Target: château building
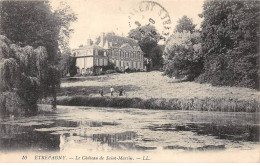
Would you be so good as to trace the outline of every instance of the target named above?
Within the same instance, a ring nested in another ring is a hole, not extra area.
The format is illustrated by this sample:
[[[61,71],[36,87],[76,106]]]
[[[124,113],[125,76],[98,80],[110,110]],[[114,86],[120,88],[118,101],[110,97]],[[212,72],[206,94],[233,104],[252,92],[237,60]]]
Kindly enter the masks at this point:
[[[118,69],[123,71],[128,68],[130,69],[143,70],[145,65],[143,64],[144,60],[143,53],[140,47],[134,39],[128,38],[115,35],[102,33],[100,36],[100,41],[94,44],[89,38],[86,46],[82,46],[77,49],[73,50],[73,56],[76,57],[76,65],[78,68],[80,73],[88,73],[93,71],[94,66],[98,67],[102,70],[102,66],[107,66],[109,62],[114,64]]]

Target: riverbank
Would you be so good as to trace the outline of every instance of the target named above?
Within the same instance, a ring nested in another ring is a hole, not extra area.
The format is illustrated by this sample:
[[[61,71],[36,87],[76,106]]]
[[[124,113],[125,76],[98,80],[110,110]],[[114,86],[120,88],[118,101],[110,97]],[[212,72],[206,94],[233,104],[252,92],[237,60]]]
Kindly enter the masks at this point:
[[[223,98],[210,98],[198,99],[200,98],[182,99],[175,98],[171,99],[157,98],[145,99],[137,98],[115,97],[101,97],[79,96],[62,96],[58,98],[57,103],[58,105],[75,106],[80,106],[103,107],[127,108],[153,109],[170,110],[185,110],[208,111],[231,112],[259,112],[260,108],[260,103],[255,100],[242,100]],[[50,104],[50,101],[45,100],[40,103],[46,104]]]

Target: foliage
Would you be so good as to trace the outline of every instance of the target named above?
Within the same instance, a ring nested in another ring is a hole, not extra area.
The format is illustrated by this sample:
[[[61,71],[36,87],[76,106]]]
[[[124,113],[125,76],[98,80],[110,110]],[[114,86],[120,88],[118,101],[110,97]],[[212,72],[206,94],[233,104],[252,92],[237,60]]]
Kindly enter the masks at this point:
[[[73,22],[77,21],[77,17],[73,10],[71,8],[66,2],[67,1],[61,1],[58,7],[59,8],[55,10],[53,14],[56,19],[57,20],[56,25],[57,26],[60,28],[59,33],[58,43],[62,51],[67,51],[69,46],[69,40],[71,33],[73,33],[74,30],[70,28],[70,24]]]
[[[116,73],[116,71],[111,69],[107,70],[106,69],[105,73],[108,74]]]
[[[153,63],[152,62],[152,66],[153,68],[157,67],[161,68],[163,64],[163,60],[162,56],[163,52],[160,46],[155,46],[157,47],[152,48],[151,55],[151,59]]]
[[[260,105],[258,101],[254,100],[246,101],[248,100],[242,100],[223,98],[209,98],[201,99],[195,98],[187,99],[171,98],[173,99],[154,98],[146,99],[136,98],[114,97],[113,98],[109,97],[92,97],[84,95],[80,96],[63,97],[58,100],[59,105],[81,106],[104,107],[108,107],[131,108],[151,109],[170,110],[191,110],[208,111],[231,112],[259,112]]]
[[[0,84],[0,92],[8,91],[12,91],[13,89],[18,87],[20,82],[16,79],[19,75],[19,70],[18,65],[15,60],[16,59],[10,58],[9,59],[5,59],[1,60],[0,71],[0,77],[1,75]]]
[[[146,37],[141,39],[138,43],[144,53],[144,57],[151,59],[151,53],[153,48],[157,46],[157,42],[148,36]]]
[[[178,20],[178,25],[176,27],[176,31],[179,32],[187,31],[191,33],[195,32],[195,29],[196,25],[194,24],[193,23],[192,19],[188,18],[185,14],[181,19]]]
[[[15,66],[20,70],[20,76],[12,79],[16,80],[23,81],[17,89],[17,94],[28,103],[35,104],[39,98],[51,95],[54,97],[54,102],[56,99],[56,90],[59,86],[60,72],[57,68],[59,57],[61,54],[60,48],[63,50],[67,49],[68,45],[68,39],[72,31],[69,27],[71,22],[76,21],[76,17],[69,6],[66,3],[62,2],[57,10],[53,11],[48,1],[1,1],[0,4],[1,9],[0,11],[1,33],[2,33],[15,44],[10,44],[11,42],[2,41],[0,45],[0,58],[13,58],[17,64]],[[4,73],[8,73],[8,70],[4,70]]]
[[[0,57],[7,57],[2,59],[1,58],[0,69],[0,73],[1,79],[0,90],[1,94],[8,93],[12,93],[13,99],[9,99],[7,95],[2,101],[5,106],[5,110],[2,112],[9,112],[14,109],[10,105],[11,100],[18,102],[25,103],[22,105],[26,107],[23,109],[25,113],[35,113],[37,110],[37,102],[40,97],[45,96],[49,94],[56,95],[55,89],[59,87],[60,81],[60,76],[59,72],[56,67],[52,66],[48,66],[48,56],[45,47],[40,46],[34,50],[31,46],[21,47],[14,44],[7,43],[4,36],[0,36],[0,43],[4,43],[6,44],[2,44],[6,50],[10,51],[4,53],[10,55],[1,55]],[[46,88],[50,89],[50,91],[45,91]]]
[[[47,50],[50,62],[49,63],[55,62],[58,51],[59,44],[63,49],[67,44],[66,37],[68,37],[72,30],[69,27],[70,23],[76,20],[76,17],[69,7],[69,6],[64,3],[61,4],[58,10],[52,12],[48,1],[1,1],[0,20],[1,18],[2,29],[3,35],[4,35],[16,44],[23,46],[29,45],[35,48],[39,46],[45,46]]]
[[[129,34],[128,32],[128,37],[131,38],[132,38],[140,42],[141,41],[143,40],[141,39],[148,38],[148,37],[153,40],[157,43],[158,43],[161,37],[161,36],[154,26],[150,25],[147,25],[138,27],[135,29],[130,30]]]
[[[189,80],[194,80],[201,72],[203,65],[202,52],[201,50],[200,35],[198,32],[192,33],[185,31],[183,32],[176,32],[172,35],[170,37],[167,41],[164,54],[168,57],[166,65],[164,70],[164,74],[169,75],[167,76],[179,78],[186,77],[188,81]]]
[[[71,52],[68,48],[67,50],[63,51],[58,58],[59,60],[58,67],[60,71],[62,76],[66,76],[69,72],[69,67],[71,55]]]
[[[129,38],[132,38],[138,41],[138,43],[144,53],[144,57],[148,58],[149,60],[151,59],[153,66],[159,66],[163,63],[161,62],[162,58],[162,51],[160,47],[158,47],[158,42],[160,41],[161,37],[161,36],[158,32],[154,26],[150,25],[144,25],[146,26],[141,26],[131,30],[130,31],[128,35]],[[152,64],[147,64],[147,67],[151,65]]]
[[[109,61],[108,62],[107,66],[104,66],[102,67],[104,71],[110,70],[114,70],[116,66],[115,64]]]
[[[78,68],[76,66],[76,58],[72,56],[72,54],[70,49],[65,49],[67,50],[63,51],[59,57],[59,61],[58,68],[61,73],[62,76],[67,76],[65,75],[70,74],[71,77],[75,76],[77,74],[77,70]]]
[[[69,56],[69,73],[71,77],[75,76],[77,74],[77,70],[78,68],[76,66],[76,58],[74,57]]]
[[[204,2],[202,17],[204,17],[204,21],[202,23],[202,43],[205,62],[203,75],[200,76],[199,81],[204,82],[209,82],[215,85],[242,86],[242,87],[259,88],[259,54],[258,50],[259,44],[259,38],[260,2],[256,0],[245,1],[241,0],[234,1],[230,0],[213,0]]]

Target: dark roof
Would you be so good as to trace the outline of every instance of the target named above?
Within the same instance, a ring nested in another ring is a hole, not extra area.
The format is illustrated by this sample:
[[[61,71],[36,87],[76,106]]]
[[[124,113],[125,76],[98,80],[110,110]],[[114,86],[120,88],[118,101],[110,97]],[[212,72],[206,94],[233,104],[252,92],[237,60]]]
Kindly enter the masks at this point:
[[[131,47],[135,48],[133,47],[139,47],[139,46],[135,40],[130,38],[113,35],[110,34],[106,35],[104,37],[104,44],[107,40],[110,47],[121,47],[123,44],[128,43]],[[109,44],[112,43],[112,46]]]
[[[129,50],[133,49],[130,44],[126,43],[125,43],[123,44],[122,44],[120,48],[125,49],[129,49]]]

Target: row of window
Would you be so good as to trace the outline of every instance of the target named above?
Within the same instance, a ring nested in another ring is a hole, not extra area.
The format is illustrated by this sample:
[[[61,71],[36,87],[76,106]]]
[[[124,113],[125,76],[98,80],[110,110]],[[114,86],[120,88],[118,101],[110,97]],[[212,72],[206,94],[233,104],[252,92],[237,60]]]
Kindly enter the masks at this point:
[[[112,63],[113,63],[118,67],[126,68],[124,67],[134,68],[141,69],[142,67],[142,63],[140,62],[127,61],[113,60],[112,59]]]
[[[120,55],[129,55],[129,52],[123,51],[119,51]],[[130,51],[130,55],[140,55],[140,51],[135,52],[135,51],[131,52]]]
[[[113,51],[112,56],[117,56],[121,58],[122,59],[128,58],[133,59],[138,59],[139,60],[140,59],[141,61],[142,56],[140,54],[132,53],[124,52],[120,51],[119,55],[118,52],[114,52]]]
[[[107,66],[108,64],[108,60],[106,59],[100,59],[98,58],[93,60],[95,60],[95,65],[98,66]]]

